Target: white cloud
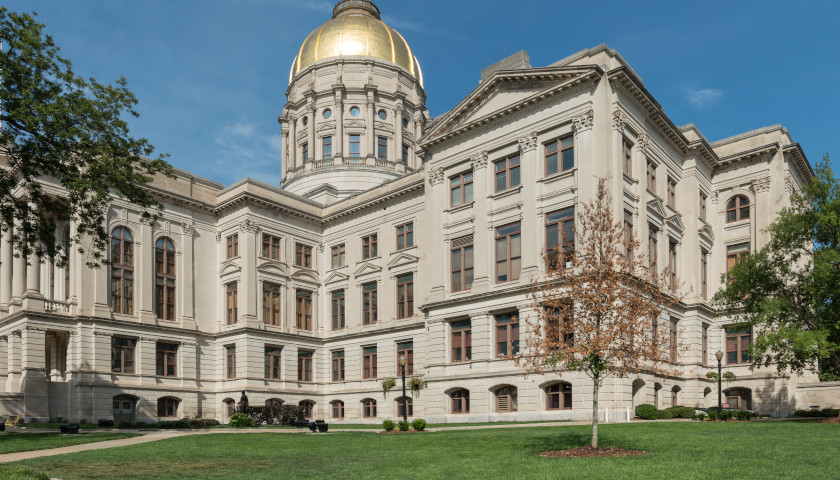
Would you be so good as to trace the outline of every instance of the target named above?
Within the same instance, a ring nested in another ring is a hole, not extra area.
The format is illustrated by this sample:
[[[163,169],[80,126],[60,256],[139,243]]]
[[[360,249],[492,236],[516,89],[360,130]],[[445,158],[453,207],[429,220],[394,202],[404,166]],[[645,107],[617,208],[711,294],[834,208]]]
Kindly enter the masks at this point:
[[[229,185],[245,178],[250,177],[274,185],[278,185],[282,176],[282,139],[281,135],[269,133],[260,128],[255,123],[239,122],[221,128],[214,141],[216,145],[209,162],[208,168],[212,173],[210,177],[221,181],[225,185]]]
[[[722,97],[723,93],[721,90],[708,88],[684,87],[683,89],[685,98],[698,110],[702,110],[714,104]]]

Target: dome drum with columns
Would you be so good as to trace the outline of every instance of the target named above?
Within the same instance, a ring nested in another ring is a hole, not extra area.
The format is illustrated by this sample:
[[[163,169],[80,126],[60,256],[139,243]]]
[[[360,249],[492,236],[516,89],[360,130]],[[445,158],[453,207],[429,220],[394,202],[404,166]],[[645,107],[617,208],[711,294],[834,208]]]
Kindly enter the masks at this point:
[[[292,66],[287,103],[279,120],[283,129],[284,151],[283,189],[324,204],[328,204],[402,176],[422,165],[416,154],[416,146],[428,117],[419,64],[402,36],[380,20],[379,9],[369,0],[344,0],[335,6],[333,18],[311,33],[300,48]]]

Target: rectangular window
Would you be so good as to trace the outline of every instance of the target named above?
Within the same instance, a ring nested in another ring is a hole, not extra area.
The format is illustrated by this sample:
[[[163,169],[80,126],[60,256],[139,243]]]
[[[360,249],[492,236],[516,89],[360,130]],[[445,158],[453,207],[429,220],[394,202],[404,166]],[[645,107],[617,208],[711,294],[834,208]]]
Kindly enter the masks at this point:
[[[298,381],[303,382],[309,382],[313,381],[313,352],[298,350]]]
[[[374,258],[378,256],[378,234],[373,234],[362,237],[362,259]]]
[[[451,240],[451,286],[452,292],[464,291],[471,289],[474,277],[473,244],[473,235],[471,235]]]
[[[521,266],[521,234],[519,221],[516,223],[507,225],[496,228],[495,243],[496,250],[495,254],[496,260],[496,277],[497,283],[518,280]]]
[[[501,192],[520,185],[520,158],[518,154],[495,162],[495,178],[496,182],[495,189],[496,192]]]
[[[338,351],[332,351],[332,381],[334,382],[345,381],[345,365],[344,350]]]
[[[675,242],[671,241],[669,243],[669,280],[671,292],[675,294],[677,290],[677,246]]]
[[[409,157],[409,148],[407,145],[403,144],[402,146],[402,150],[401,155],[402,163],[407,165]]]
[[[701,191],[699,194],[699,218],[705,221],[707,218],[706,208],[707,202],[707,197],[705,193]]]
[[[176,344],[158,342],[156,345],[156,375],[163,376],[173,377],[177,376],[177,357],[178,345]]]
[[[350,134],[349,137],[350,157],[360,157],[360,134]]]
[[[302,156],[304,163],[308,162],[309,160],[309,150],[308,143],[303,143],[302,146]]]
[[[262,253],[262,257],[269,258],[275,260],[280,260],[280,243],[281,239],[279,237],[267,234],[263,234]]]
[[[265,346],[265,358],[264,362],[265,376],[266,379],[281,379],[281,366],[282,348],[273,346]]]
[[[377,379],[377,347],[363,347],[363,379]]]
[[[397,242],[397,249],[400,250],[405,248],[409,248],[414,246],[414,239],[413,222],[410,222],[403,225],[396,226]]]
[[[546,308],[546,335],[548,342],[546,347],[556,346],[568,347],[574,345],[574,330],[573,317],[564,316],[562,309]]]
[[[312,293],[308,291],[298,290],[296,292],[296,324],[298,329],[303,330],[312,330]]]
[[[377,282],[370,282],[362,286],[363,296],[363,325],[371,325],[376,323],[378,315],[377,308]]]
[[[658,274],[657,273],[657,256],[658,244],[657,240],[658,230],[650,224],[649,227],[648,251],[649,263],[649,268],[654,275]]]
[[[345,328],[345,290],[339,290],[331,293],[331,305],[332,327],[333,330],[339,330]]]
[[[701,293],[704,300],[708,300],[708,254],[705,250],[701,250]]]
[[[707,364],[708,346],[708,333],[709,325],[703,324],[702,328],[701,351],[701,361],[703,365]]]
[[[626,254],[629,258],[633,253],[632,249],[633,227],[633,216],[631,212],[625,211],[624,214],[624,239]]]
[[[567,136],[544,145],[545,155],[545,175],[548,176],[563,171],[567,171],[574,168],[574,136]]]
[[[342,267],[346,265],[346,259],[345,244],[341,244],[336,246],[331,247],[331,264],[332,268],[337,268]]]
[[[229,259],[239,256],[238,246],[238,234],[233,234],[226,237],[226,258]]]
[[[632,176],[632,148],[633,146],[628,139],[624,138],[622,142],[623,172],[628,176]]]
[[[560,258],[565,258],[574,251],[575,240],[574,231],[574,219],[575,211],[573,206],[565,209],[549,213],[545,217],[546,247],[546,258],[549,269],[561,266],[571,267],[571,261],[566,261],[560,264]]]
[[[750,246],[749,242],[732,245],[727,247],[727,260],[726,271],[729,272],[736,263],[740,261],[749,257],[749,252]]]
[[[676,210],[676,181],[669,177],[667,179],[667,205]]]
[[[397,277],[397,318],[401,319],[412,317],[414,304],[413,299],[413,273],[408,273]]]
[[[397,355],[396,359],[397,363],[397,375],[402,375],[401,366],[399,361],[402,356],[405,356],[406,360],[405,370],[405,374],[409,376],[414,374],[413,367],[413,342],[403,342],[397,344]]]
[[[332,136],[326,136],[322,138],[322,159],[326,160],[332,158]]]
[[[111,371],[115,373],[120,373],[131,374],[135,373],[135,356],[136,339],[132,339],[112,337],[111,342]]]
[[[647,189],[652,193],[656,194],[656,165],[652,161],[648,160],[647,163]]]
[[[232,325],[237,323],[238,317],[238,286],[236,282],[233,282],[226,285],[226,317],[227,325]]]
[[[672,319],[670,323],[670,333],[669,337],[670,343],[670,359],[671,363],[676,363],[678,359],[678,322]]]
[[[451,324],[451,347],[452,351],[451,362],[457,363],[471,360],[471,321],[467,320],[465,321],[455,322]]]
[[[306,268],[312,268],[312,247],[304,244],[296,243],[295,248],[295,265]]]
[[[236,378],[236,348],[233,344],[225,347],[226,353],[226,374],[227,378],[231,379]]]
[[[473,173],[470,171],[451,178],[450,181],[450,206],[455,207],[473,201]]]
[[[263,318],[264,324],[271,325],[280,325],[280,286],[275,284],[264,282],[263,285]]]
[[[519,322],[516,314],[510,313],[495,315],[496,325],[496,356],[503,357],[509,355],[519,355]]]
[[[727,364],[747,364],[751,362],[750,352],[751,338],[751,330],[749,326],[744,327],[736,326],[736,327],[726,327],[726,346]]]
[[[386,137],[377,137],[377,159],[382,160],[387,160],[388,149],[387,145],[388,141]]]

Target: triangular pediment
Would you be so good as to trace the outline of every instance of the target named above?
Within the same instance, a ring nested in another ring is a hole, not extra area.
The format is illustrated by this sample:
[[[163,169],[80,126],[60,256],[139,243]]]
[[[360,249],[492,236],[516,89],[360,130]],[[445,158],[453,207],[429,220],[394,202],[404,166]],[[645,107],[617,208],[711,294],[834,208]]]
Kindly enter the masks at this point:
[[[265,261],[257,267],[258,272],[269,274],[283,276],[287,276],[287,267],[283,264],[279,262],[275,261]]]
[[[400,252],[395,255],[388,263],[388,268],[390,269],[399,266],[413,263],[417,263],[420,259],[416,256],[405,252]]]
[[[365,126],[364,122],[357,120],[348,120],[350,121],[345,121],[345,128],[351,128],[353,127],[364,128]]]
[[[665,210],[664,205],[661,199],[657,197],[655,197],[649,201],[647,205],[649,211],[657,215],[660,219],[664,219],[667,215]]]
[[[334,130],[335,128],[335,122],[333,121],[326,121],[328,122],[324,122],[318,123],[318,126],[317,131],[320,132],[328,130]]]
[[[393,127],[391,124],[383,122],[376,122],[375,124],[375,128],[377,132],[382,132],[393,133],[394,131]]]
[[[319,284],[320,283],[319,279],[317,275],[314,271],[306,270],[297,270],[290,276],[294,280]]]
[[[229,261],[222,264],[219,270],[219,275],[226,275],[236,273],[241,271],[241,267],[234,261]]]
[[[341,271],[333,271],[328,274],[325,280],[325,284],[330,284],[342,282],[346,282],[349,280],[349,276]]]
[[[681,233],[685,230],[685,226],[681,220],[681,215],[677,213],[666,219],[666,221],[671,227],[675,229]]]
[[[597,80],[600,68],[591,66],[564,66],[522,70],[498,71],[484,81],[454,108],[445,114],[424,137],[423,143],[453,134],[473,124],[480,124],[515,112],[528,105],[563,92],[589,80]]]
[[[366,262],[358,266],[354,272],[354,276],[357,276],[381,272],[382,268],[370,262]]]

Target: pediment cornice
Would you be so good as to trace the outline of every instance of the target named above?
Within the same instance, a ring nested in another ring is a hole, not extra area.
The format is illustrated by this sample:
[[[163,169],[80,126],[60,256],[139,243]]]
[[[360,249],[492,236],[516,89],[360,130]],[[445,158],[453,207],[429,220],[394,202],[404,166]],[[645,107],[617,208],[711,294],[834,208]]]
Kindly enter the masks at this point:
[[[419,257],[413,255],[406,252],[399,252],[394,255],[392,259],[388,263],[388,268],[391,269],[400,266],[419,262]]]
[[[354,272],[354,276],[360,276],[378,273],[382,271],[381,267],[371,262],[363,262],[358,266]]]
[[[326,276],[324,284],[331,284],[335,283],[346,282],[349,280],[349,276],[341,271],[337,270],[331,272]]]
[[[649,201],[648,200],[647,206],[648,210],[654,214],[660,219],[664,219],[667,217],[667,213],[664,207],[663,201],[659,197],[655,197]]]

